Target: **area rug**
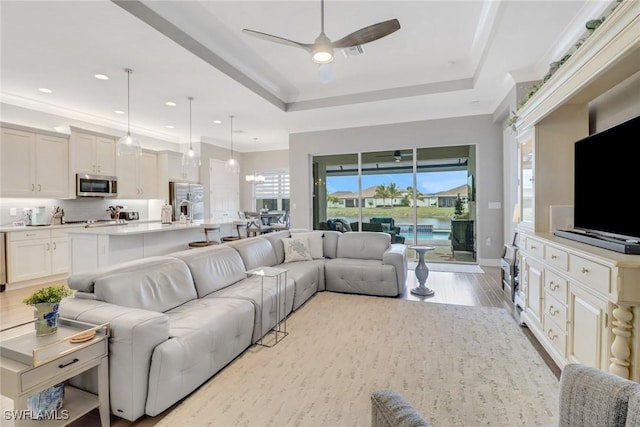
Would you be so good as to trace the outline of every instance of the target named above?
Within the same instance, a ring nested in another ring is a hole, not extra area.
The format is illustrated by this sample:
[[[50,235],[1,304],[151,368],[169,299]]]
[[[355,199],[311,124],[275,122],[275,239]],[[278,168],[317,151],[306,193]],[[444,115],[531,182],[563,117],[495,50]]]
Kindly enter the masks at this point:
[[[558,381],[505,309],[416,302],[390,298],[320,292],[292,315],[287,322],[289,335],[272,348],[253,346],[159,421],[158,426],[371,426],[370,395],[374,390],[389,387],[398,390],[435,426],[532,426],[557,422]]]

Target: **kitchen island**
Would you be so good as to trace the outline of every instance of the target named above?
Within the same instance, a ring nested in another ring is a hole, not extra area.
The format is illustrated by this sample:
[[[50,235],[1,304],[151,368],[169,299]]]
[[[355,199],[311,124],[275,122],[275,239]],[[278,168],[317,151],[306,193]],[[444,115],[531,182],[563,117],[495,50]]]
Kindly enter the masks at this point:
[[[159,222],[137,223],[129,222],[125,225],[101,227],[75,228],[68,231],[70,256],[69,269],[70,274],[89,271],[127,261],[166,254],[187,249],[190,242],[203,240],[203,227],[214,224],[220,226],[222,235],[230,235],[234,222],[225,223],[216,221],[196,221],[183,224],[176,222],[169,224],[163,224]]]

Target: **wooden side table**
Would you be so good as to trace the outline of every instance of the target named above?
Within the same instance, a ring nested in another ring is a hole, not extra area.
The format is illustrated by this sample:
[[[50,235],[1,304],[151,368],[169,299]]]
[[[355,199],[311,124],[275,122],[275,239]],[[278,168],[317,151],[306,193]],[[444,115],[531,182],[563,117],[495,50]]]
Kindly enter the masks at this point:
[[[12,399],[14,403],[14,410],[2,410],[2,425],[31,426],[64,426],[78,419],[98,407],[102,427],[109,427],[110,421],[108,359],[108,346],[109,328],[108,324],[96,325],[60,318],[57,333],[37,338],[32,324],[21,325],[21,330],[3,330],[0,345],[0,388],[1,394]],[[43,420],[32,419],[38,415],[28,410],[28,397],[94,368],[97,370],[98,384],[98,395],[81,390],[66,384],[62,409],[53,413],[46,413]],[[87,341],[75,343],[71,339],[89,330],[96,330],[96,335]],[[15,335],[5,339],[6,335]]]

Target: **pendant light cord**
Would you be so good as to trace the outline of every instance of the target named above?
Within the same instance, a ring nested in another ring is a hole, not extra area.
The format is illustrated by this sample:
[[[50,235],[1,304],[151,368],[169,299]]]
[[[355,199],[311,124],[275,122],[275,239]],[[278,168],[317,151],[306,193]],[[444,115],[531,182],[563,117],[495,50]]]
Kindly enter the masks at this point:
[[[127,135],[130,136],[130,76],[133,71],[132,69],[126,68],[125,70],[127,74],[127,110],[128,130]]]
[[[231,151],[231,159],[235,159],[234,158],[233,152],[234,154],[233,147],[233,120],[234,116],[232,114],[230,117],[230,133]]]
[[[193,151],[192,144],[192,105],[193,97],[189,97],[189,136],[190,146],[190,150]]]

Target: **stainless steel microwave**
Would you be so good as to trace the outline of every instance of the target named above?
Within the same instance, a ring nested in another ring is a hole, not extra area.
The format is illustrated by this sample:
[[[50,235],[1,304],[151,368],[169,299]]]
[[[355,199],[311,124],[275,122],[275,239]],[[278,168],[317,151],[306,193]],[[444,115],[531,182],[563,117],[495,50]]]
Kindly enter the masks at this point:
[[[83,174],[77,174],[76,190],[76,197],[113,197],[117,196],[117,178],[110,176],[93,175]]]

